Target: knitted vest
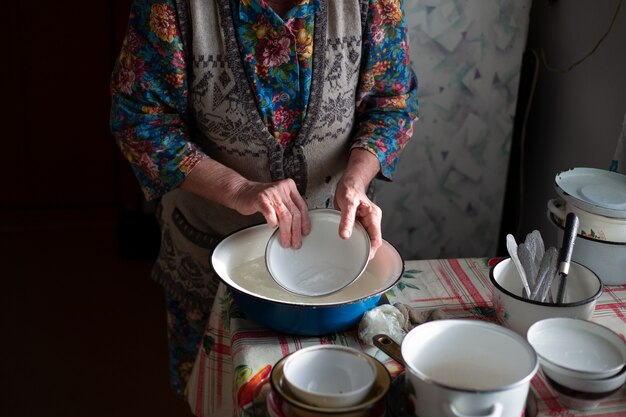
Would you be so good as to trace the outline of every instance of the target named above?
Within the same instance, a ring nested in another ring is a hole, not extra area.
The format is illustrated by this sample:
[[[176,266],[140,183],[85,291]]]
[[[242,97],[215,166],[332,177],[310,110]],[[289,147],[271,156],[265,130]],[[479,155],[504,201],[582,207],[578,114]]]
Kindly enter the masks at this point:
[[[310,98],[302,128],[293,142],[284,147],[269,133],[258,112],[254,97],[242,64],[229,0],[177,0],[177,13],[189,63],[189,102],[193,140],[212,158],[233,169],[250,180],[268,182],[289,178],[294,179],[309,208],[331,207],[335,188],[347,162],[356,104],[356,90],[361,60],[362,31],[367,11],[367,0],[321,0],[315,19],[312,84]],[[161,251],[152,275],[181,299],[209,307],[218,282],[209,264],[211,251],[224,236],[243,227],[264,221],[260,215],[243,216],[228,208],[205,200],[193,194],[178,189],[168,193],[162,198],[159,216],[162,228]]]

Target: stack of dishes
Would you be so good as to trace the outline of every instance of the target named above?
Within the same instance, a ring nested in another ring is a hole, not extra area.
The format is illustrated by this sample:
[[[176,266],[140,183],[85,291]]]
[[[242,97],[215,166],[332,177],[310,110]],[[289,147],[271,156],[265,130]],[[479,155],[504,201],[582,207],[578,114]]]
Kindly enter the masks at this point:
[[[391,377],[384,365],[370,356],[353,348],[335,345],[317,345],[297,351],[283,358],[276,363],[270,375],[271,390],[266,399],[268,414],[273,417],[315,417],[319,416],[346,417],[384,417],[386,410],[386,396],[391,385]]]
[[[576,168],[558,173],[555,178],[555,188],[559,197],[548,201],[548,218],[558,231],[558,242],[562,241],[565,219],[566,215],[571,212],[575,213],[579,220],[579,230],[571,259],[588,267],[599,275],[605,285],[626,285],[626,175],[593,168]]]
[[[593,408],[602,400],[610,396],[622,387],[626,381],[626,343],[615,333],[603,326],[588,321],[568,318],[550,318],[535,323],[528,330],[527,339],[536,351],[545,378],[556,393],[559,400],[564,406],[573,409],[585,410]]]

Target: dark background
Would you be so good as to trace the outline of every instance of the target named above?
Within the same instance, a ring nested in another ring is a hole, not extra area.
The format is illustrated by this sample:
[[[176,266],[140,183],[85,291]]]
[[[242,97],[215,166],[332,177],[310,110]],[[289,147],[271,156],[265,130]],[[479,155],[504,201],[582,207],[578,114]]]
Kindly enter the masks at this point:
[[[172,394],[168,383],[166,320],[161,288],[148,278],[158,240],[150,206],[144,203],[136,181],[114,142],[109,129],[109,79],[125,30],[131,0],[55,1],[4,1],[2,8],[2,62],[0,75],[2,90],[2,155],[0,167],[3,189],[0,195],[0,332],[0,416],[190,416],[187,405]]]

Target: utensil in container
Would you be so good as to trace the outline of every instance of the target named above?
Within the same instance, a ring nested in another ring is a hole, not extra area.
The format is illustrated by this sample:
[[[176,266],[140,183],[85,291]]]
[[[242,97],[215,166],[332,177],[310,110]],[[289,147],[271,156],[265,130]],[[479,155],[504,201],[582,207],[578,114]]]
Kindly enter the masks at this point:
[[[565,231],[561,248],[559,252],[558,265],[558,269],[559,283],[556,301],[557,304],[562,304],[565,291],[565,287],[571,259],[578,228],[578,217],[573,213],[567,213],[566,220]]]
[[[525,292],[525,296],[528,297],[531,293],[530,285],[529,284],[524,267],[522,265],[518,255],[518,246],[512,234],[507,234],[506,239],[506,244],[508,252],[516,267],[518,271],[518,275],[521,280],[523,284],[523,291]]]
[[[526,243],[522,243],[518,245],[518,257],[523,268],[531,291],[535,284],[535,278],[537,275],[537,268],[535,264],[535,254],[530,249]],[[528,294],[530,297],[531,293]]]
[[[552,285],[552,281],[557,269],[557,259],[558,253],[555,247],[550,247],[545,252],[542,259],[537,276],[537,279],[533,288],[530,298],[532,300],[544,302],[546,299]]]
[[[489,277],[492,287],[492,300],[497,320],[504,326],[525,337],[528,329],[534,322],[553,317],[567,317],[585,319],[590,319],[594,311],[598,298],[602,295],[603,285],[599,277],[590,269],[576,262],[571,262],[568,277],[568,284],[565,289],[564,303],[558,304],[533,300],[521,296],[522,286],[516,267],[510,258],[505,258],[490,268]]]

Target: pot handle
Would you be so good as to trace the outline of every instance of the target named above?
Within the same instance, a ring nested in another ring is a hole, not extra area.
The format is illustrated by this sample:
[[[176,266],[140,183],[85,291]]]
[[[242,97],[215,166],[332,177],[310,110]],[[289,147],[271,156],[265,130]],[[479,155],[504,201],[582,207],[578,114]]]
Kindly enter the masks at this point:
[[[488,412],[488,414],[482,414],[478,415],[472,414],[467,414],[459,412],[453,404],[447,404],[449,408],[446,414],[451,417],[501,417],[504,409],[503,405],[499,403],[495,403]]]
[[[400,345],[393,340],[392,338],[385,334],[378,334],[373,337],[373,342],[375,346],[376,346],[393,359],[397,362],[403,366],[406,366],[402,357]]]
[[[557,198],[553,198],[548,200],[547,206],[549,211],[562,221],[564,221],[566,217],[565,201]]]

